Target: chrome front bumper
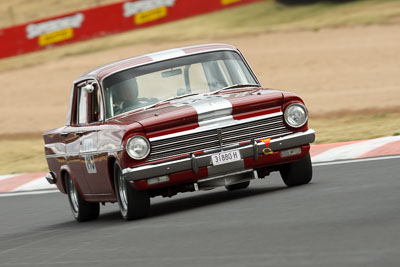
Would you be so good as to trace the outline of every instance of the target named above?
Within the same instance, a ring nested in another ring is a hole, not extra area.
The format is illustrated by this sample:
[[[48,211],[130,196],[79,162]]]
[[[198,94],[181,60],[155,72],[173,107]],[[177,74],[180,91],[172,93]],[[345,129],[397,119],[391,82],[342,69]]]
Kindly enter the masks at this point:
[[[224,147],[221,149],[225,151],[233,149],[239,150],[242,160],[226,164],[213,166],[211,155],[214,153],[220,152],[222,150],[213,151],[202,155],[196,156],[192,154],[191,157],[159,163],[132,168],[126,168],[121,171],[126,181],[133,181],[162,176],[183,171],[191,170],[197,174],[200,167],[208,167],[208,176],[213,176],[230,172],[240,171],[245,169],[244,162],[244,158],[252,157],[257,161],[260,154],[264,154],[263,150],[267,148],[266,143],[259,141],[254,141],[253,143],[242,146],[236,146]],[[268,147],[270,149],[274,152],[290,148],[298,147],[304,145],[314,142],[315,138],[315,131],[311,129],[307,130],[308,131],[291,134],[280,138],[272,139]]]

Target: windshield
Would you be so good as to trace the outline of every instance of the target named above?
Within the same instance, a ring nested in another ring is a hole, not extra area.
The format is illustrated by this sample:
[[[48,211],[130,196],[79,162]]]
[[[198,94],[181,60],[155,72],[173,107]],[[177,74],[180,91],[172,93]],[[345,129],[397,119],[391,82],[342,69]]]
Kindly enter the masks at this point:
[[[258,84],[239,54],[232,51],[218,51],[183,57],[150,64],[129,69],[116,73],[105,78],[103,84],[106,107],[106,117],[109,118],[122,113],[135,109],[153,105],[161,101],[191,94],[197,94],[213,92],[234,85],[239,85]]]

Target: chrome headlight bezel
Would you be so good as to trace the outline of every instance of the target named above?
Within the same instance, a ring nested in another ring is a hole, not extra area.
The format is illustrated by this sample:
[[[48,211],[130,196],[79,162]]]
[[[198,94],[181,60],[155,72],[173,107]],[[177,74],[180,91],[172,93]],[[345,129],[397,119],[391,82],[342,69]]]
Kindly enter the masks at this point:
[[[148,140],[148,139],[143,136],[139,135],[135,135],[128,140],[126,144],[126,150],[129,156],[134,159],[137,160],[141,160],[145,158],[149,155],[150,151],[150,144]],[[134,145],[133,141],[141,142],[141,144],[145,150],[145,152],[139,154],[134,151],[134,147],[131,147]]]
[[[303,126],[307,123],[308,119],[308,113],[307,109],[303,104],[299,103],[293,103],[286,107],[284,114],[285,121],[288,126],[295,128],[299,128]],[[292,121],[290,117],[293,116],[295,111],[299,109],[300,108],[304,114],[304,117],[300,123],[296,123]]]

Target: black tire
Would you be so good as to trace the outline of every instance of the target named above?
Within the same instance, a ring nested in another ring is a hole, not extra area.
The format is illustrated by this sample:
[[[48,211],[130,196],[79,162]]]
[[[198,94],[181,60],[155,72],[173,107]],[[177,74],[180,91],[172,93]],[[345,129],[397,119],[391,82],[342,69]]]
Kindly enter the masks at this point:
[[[117,161],[114,165],[114,178],[115,190],[118,201],[118,204],[123,218],[128,221],[143,218],[147,216],[149,211],[150,205],[150,197],[147,191],[140,191],[136,190],[127,182],[123,178],[122,174],[121,169]]]
[[[310,182],[312,178],[312,167],[310,154],[308,153],[306,156],[299,160],[291,163],[286,164],[282,166],[281,165],[280,172],[281,176],[285,184],[289,187],[301,185],[306,184]]]
[[[98,202],[88,202],[83,199],[80,195],[74,183],[74,182],[68,174],[66,174],[65,181],[68,197],[69,202],[73,216],[77,221],[82,222],[97,219],[99,215],[100,211],[100,206]]]
[[[228,185],[224,187],[229,191],[231,191],[243,189],[247,188],[250,184],[250,181],[245,181],[247,182],[244,182],[236,184]]]

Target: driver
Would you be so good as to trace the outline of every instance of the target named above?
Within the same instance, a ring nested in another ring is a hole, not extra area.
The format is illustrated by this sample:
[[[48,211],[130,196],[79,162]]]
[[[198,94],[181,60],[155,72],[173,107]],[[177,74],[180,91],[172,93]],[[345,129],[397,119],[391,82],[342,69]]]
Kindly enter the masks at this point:
[[[127,110],[132,109],[134,108],[135,104],[137,104],[138,95],[138,91],[136,79],[130,79],[113,85],[113,100],[114,114],[119,114]]]

